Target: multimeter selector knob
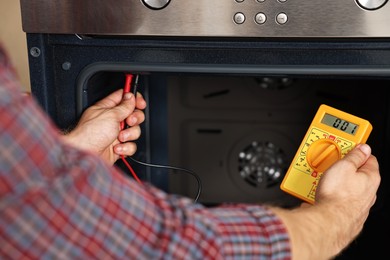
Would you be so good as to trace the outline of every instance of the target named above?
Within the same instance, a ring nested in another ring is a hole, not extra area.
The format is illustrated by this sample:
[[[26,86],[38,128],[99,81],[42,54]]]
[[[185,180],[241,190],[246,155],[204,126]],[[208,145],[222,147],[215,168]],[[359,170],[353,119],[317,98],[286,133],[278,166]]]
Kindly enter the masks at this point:
[[[388,0],[356,0],[359,5],[363,8],[369,10],[373,10],[378,9],[385,5]]]
[[[171,0],[142,0],[143,3],[148,7],[152,9],[161,9],[167,6]]]
[[[323,172],[327,169],[334,163],[340,159],[341,159],[341,151],[338,145],[333,141],[329,139],[321,139],[312,143],[309,148],[307,152],[307,161],[313,170],[319,172]]]

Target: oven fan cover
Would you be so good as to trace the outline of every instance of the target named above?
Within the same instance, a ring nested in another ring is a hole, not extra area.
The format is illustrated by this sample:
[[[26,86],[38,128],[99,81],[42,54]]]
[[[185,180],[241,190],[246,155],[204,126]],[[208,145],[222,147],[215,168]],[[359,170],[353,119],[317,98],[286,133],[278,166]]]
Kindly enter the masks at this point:
[[[238,174],[250,185],[259,189],[268,188],[279,185],[284,174],[287,170],[289,165],[284,151],[277,145],[270,141],[253,141],[238,154]]]
[[[257,128],[250,133],[246,133],[232,145],[227,157],[229,176],[232,182],[241,192],[250,196],[262,198],[268,200],[276,200],[285,197],[280,190],[280,184],[284,176],[287,171],[295,151],[294,141],[285,132],[272,129]]]

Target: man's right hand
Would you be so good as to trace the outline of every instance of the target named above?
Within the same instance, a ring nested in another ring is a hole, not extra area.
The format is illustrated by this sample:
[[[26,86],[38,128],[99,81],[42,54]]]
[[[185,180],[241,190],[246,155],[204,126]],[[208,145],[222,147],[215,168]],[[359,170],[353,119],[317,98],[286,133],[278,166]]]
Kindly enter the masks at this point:
[[[379,165],[375,156],[371,155],[371,148],[366,144],[360,144],[341,159],[332,165],[328,170],[323,173],[316,191],[315,203],[311,205],[304,202],[301,207],[291,210],[270,207],[283,221],[289,233],[293,255],[293,259],[329,259],[335,257],[353,241],[361,231],[370,211],[376,200],[376,194],[380,184],[381,179],[379,171]]]

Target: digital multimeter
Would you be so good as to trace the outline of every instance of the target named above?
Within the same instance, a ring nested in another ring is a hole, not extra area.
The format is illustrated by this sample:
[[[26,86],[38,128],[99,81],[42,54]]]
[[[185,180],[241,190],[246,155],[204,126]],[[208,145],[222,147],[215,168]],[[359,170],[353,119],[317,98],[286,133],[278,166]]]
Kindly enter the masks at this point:
[[[357,144],[366,142],[372,130],[372,126],[369,121],[347,113],[326,105],[321,105],[318,110],[292,162],[281,184],[280,188],[284,191],[305,201],[313,204],[315,200],[315,194],[318,183],[323,172],[353,149]]]

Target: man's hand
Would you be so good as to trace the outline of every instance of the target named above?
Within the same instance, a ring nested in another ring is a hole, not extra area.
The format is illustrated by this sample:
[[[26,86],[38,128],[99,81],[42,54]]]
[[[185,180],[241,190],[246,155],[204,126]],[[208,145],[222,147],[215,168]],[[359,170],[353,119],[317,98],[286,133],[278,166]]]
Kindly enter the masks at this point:
[[[97,154],[103,159],[110,164],[114,164],[119,159],[121,155],[130,156],[136,152],[137,147],[133,141],[137,140],[140,136],[141,132],[139,125],[146,119],[142,110],[146,108],[146,103],[141,94],[137,92],[136,99],[132,93],[126,93],[122,98],[123,90],[119,89],[88,108],[82,115],[75,129],[68,134],[64,135],[64,140],[68,143],[80,149],[83,149]],[[122,130],[120,128],[120,122],[124,120],[129,127]]]
[[[293,255],[293,259],[329,259],[335,257],[355,239],[361,231],[370,211],[376,200],[376,196],[381,180],[378,161],[371,153],[371,148],[366,144],[360,144],[345,156],[331,166],[328,170],[323,173],[316,191],[315,203],[312,206],[304,202],[301,207],[291,210],[276,208],[270,208],[282,219],[285,224],[290,236]]]

